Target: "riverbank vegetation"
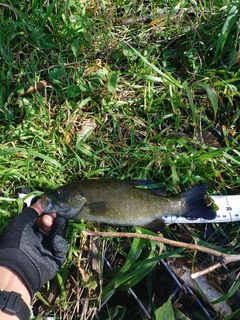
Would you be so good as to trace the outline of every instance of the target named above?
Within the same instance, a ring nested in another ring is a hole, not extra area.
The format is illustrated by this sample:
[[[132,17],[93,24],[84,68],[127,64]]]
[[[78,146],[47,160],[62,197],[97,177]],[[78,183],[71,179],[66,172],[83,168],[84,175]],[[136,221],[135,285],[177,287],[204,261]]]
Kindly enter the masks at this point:
[[[134,179],[154,179],[171,194],[186,190],[199,183],[207,183],[209,195],[240,195],[240,108],[239,3],[230,1],[164,1],[96,0],[34,1],[0,1],[0,62],[1,66],[0,89],[0,180],[1,191],[0,233],[10,220],[23,209],[23,201],[16,196],[21,189],[27,187],[37,194],[78,179],[101,178]],[[35,296],[32,319],[119,319],[161,319],[161,312],[168,313],[168,319],[219,319],[226,316],[198,292],[199,304],[191,293],[179,287],[164,265],[174,261],[178,268],[187,266],[191,271],[212,265],[212,257],[204,253],[158,244],[153,241],[140,239],[104,238],[84,236],[83,230],[95,230],[146,233],[150,231],[135,227],[125,228],[87,224],[82,222],[70,222],[67,236],[70,248],[67,261],[55,279]],[[166,238],[208,246],[226,253],[239,253],[239,223],[204,225],[168,225],[160,233]],[[225,319],[237,319],[239,312],[238,263],[227,268],[223,267],[211,273],[211,279],[223,295],[222,300],[228,302],[232,310]]]

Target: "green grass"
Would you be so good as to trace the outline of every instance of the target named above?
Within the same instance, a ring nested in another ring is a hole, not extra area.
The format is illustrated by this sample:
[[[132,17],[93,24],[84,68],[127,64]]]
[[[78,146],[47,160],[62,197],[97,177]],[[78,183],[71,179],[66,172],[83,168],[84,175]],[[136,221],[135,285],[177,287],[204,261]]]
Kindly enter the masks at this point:
[[[79,179],[107,177],[122,179],[155,179],[166,185],[168,192],[175,193],[202,182],[207,183],[210,194],[240,194],[240,152],[239,148],[240,128],[239,16],[240,6],[238,2],[224,1],[176,1],[78,0],[56,1],[0,1],[0,63],[1,67],[0,88],[0,182],[1,186],[0,233],[4,230],[9,220],[22,210],[22,200],[13,201],[21,186],[29,186],[38,192]],[[168,300],[173,291],[160,289],[174,283],[171,279],[165,284],[166,272],[157,262],[147,263],[148,258],[164,254],[168,257],[181,256],[171,248],[138,240],[100,239],[98,248],[99,273],[92,268],[89,239],[84,239],[80,231],[93,226],[75,222],[71,224],[68,233],[70,248],[67,261],[50,287],[40,290],[33,304],[42,306],[34,315],[54,316],[59,319],[91,318],[97,311],[99,319],[140,319],[138,303],[128,295],[129,288],[139,293],[139,298],[145,301],[153,318],[162,311],[154,311]],[[232,252],[238,252],[239,227],[236,223],[214,226],[209,242],[214,246],[225,246]],[[170,225],[162,232],[167,238],[192,239],[195,233],[203,237],[205,226],[192,227],[187,230],[178,225],[176,234]],[[189,314],[196,319],[204,319],[203,311],[189,308],[185,299],[181,301],[183,307],[179,307],[177,297],[172,297],[175,314]],[[48,85],[42,89],[28,94],[23,94],[31,87],[44,80]],[[210,132],[212,126],[222,133],[220,144],[216,144],[215,138]],[[103,265],[101,256],[104,252],[111,264],[113,271]],[[52,299],[52,292],[55,282],[60,283],[60,290]],[[192,252],[181,252],[182,259],[193,259]],[[101,301],[113,294],[102,310],[98,312]],[[233,297],[230,301],[234,313],[240,308]],[[207,258],[202,254],[198,254],[195,263],[199,264]],[[224,275],[237,272],[237,265],[233,265]],[[136,22],[136,17],[149,18],[148,23]],[[226,294],[231,284],[224,282],[222,288]],[[223,276],[223,270],[217,270],[214,275]],[[220,315],[215,311],[211,311],[213,318]],[[120,228],[126,232],[133,228]],[[132,23],[126,23],[130,17]]]

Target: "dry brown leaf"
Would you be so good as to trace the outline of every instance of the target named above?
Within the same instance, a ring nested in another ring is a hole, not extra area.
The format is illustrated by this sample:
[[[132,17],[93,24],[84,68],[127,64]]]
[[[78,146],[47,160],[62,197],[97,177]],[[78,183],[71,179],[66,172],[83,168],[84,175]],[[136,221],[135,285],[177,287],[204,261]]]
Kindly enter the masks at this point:
[[[80,267],[79,266],[79,270],[82,277],[82,281],[85,283],[87,283],[89,281],[90,277],[89,273],[84,269]]]
[[[42,81],[38,81],[33,85],[32,85],[25,91],[21,94],[20,95],[20,96],[24,96],[32,93],[40,91],[46,88],[47,84],[48,83],[44,80],[40,80]]]
[[[202,131],[197,129],[196,132],[194,139],[195,140],[197,140],[207,145],[217,148],[221,148],[221,146],[219,142],[218,142],[216,138],[210,131],[206,130],[202,130]]]

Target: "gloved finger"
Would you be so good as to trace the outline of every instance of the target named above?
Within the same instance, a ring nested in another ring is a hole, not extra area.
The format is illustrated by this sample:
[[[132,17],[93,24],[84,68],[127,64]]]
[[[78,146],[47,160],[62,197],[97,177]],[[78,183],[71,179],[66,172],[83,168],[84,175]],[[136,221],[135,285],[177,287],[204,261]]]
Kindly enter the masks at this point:
[[[56,234],[57,235],[64,237],[66,233],[68,225],[68,221],[65,217],[58,215],[57,216],[55,219],[53,227],[51,234],[52,238],[55,238]]]
[[[66,240],[61,236],[60,235],[56,235],[53,240],[52,242],[52,246],[54,251],[53,255],[54,255],[55,260],[59,267],[63,264],[66,258],[66,257],[68,250],[68,244]]]

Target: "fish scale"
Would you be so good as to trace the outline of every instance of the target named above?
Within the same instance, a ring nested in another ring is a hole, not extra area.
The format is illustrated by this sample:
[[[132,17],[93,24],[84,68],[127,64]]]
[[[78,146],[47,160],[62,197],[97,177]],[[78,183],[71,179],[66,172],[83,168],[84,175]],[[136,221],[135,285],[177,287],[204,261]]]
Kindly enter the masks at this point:
[[[50,213],[57,212],[69,219],[80,220],[82,219],[86,221],[125,226],[135,225],[145,227],[154,230],[162,229],[163,223],[163,216],[172,214],[173,215],[196,219],[198,218],[213,219],[216,215],[216,209],[212,200],[206,196],[206,192],[207,188],[206,184],[197,185],[188,190],[172,196],[162,196],[162,190],[154,185],[152,181],[144,180],[93,179],[88,179],[71,183],[54,189],[42,195],[41,200],[44,213]]]
[[[198,223],[221,223],[236,222],[240,221],[240,195],[209,195],[218,207],[215,218],[210,220],[201,218],[195,219],[191,219],[179,216],[169,215],[165,215],[161,217],[164,220],[165,224],[171,224],[175,223],[179,224]],[[32,193],[28,196],[24,193],[20,193],[19,196],[21,198],[25,198],[24,202],[30,206],[32,198],[36,196]]]

